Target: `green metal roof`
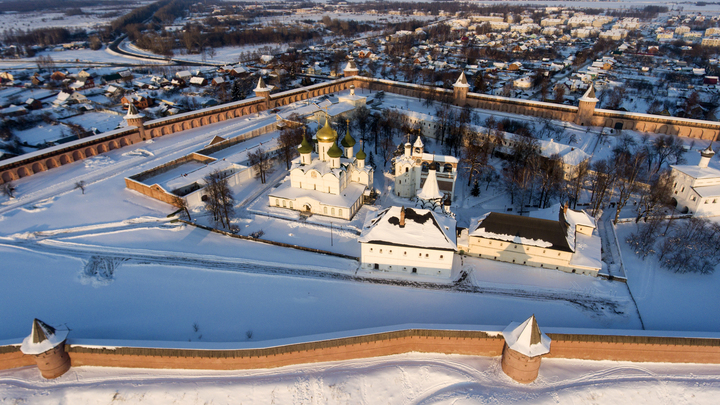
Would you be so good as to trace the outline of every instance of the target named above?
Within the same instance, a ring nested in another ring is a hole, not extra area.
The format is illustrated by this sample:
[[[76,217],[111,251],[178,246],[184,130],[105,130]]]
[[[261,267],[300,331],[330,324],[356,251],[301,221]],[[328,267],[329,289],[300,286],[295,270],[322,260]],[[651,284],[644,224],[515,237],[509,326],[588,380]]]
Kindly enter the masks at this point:
[[[332,158],[338,158],[342,156],[342,151],[335,142],[333,144],[329,150],[327,151],[327,155]]]
[[[303,135],[303,140],[299,148],[298,147],[298,152],[302,154],[311,153],[313,149],[312,147],[305,137]]]

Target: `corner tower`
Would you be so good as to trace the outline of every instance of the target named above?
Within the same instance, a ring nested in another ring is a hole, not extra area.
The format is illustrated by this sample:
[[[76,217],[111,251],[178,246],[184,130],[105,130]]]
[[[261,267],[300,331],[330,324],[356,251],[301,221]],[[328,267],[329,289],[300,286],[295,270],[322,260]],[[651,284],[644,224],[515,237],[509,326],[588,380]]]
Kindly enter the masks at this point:
[[[454,95],[454,100],[456,105],[463,106],[465,105],[467,96],[469,89],[469,85],[467,81],[466,77],[463,70],[460,76],[457,80],[453,85]]]
[[[597,102],[599,101],[596,97],[595,93],[594,84],[591,83],[588,89],[583,96],[579,99],[579,103],[578,110],[576,118],[575,123],[579,125],[588,126],[592,124],[592,119]]]

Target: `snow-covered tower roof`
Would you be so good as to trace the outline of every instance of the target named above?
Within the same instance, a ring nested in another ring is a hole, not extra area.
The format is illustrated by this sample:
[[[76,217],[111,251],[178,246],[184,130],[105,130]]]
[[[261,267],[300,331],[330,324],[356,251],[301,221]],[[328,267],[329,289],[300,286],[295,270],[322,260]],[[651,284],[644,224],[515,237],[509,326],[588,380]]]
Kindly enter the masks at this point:
[[[551,339],[540,330],[534,315],[521,324],[513,322],[502,332],[507,345],[511,349],[524,355],[530,357],[536,357],[550,352]]]
[[[436,175],[436,170],[430,168],[428,175],[424,184],[421,191],[417,195],[418,198],[424,200],[430,200],[441,199],[444,195],[440,192],[439,188]]]
[[[414,147],[421,148],[425,147],[424,146],[424,145],[419,135],[414,143]]]
[[[461,74],[457,80],[453,85],[455,87],[469,87],[469,86],[468,82],[464,73],[464,71],[462,71]]]
[[[359,70],[356,65],[354,60],[352,59],[350,60],[349,60],[347,64],[343,70],[345,72],[355,72],[359,71]]]
[[[33,322],[31,334],[24,339],[21,346],[21,350],[24,354],[33,355],[41,354],[54,348],[64,342],[68,334],[68,329],[57,329],[35,318]]]
[[[591,83],[588,89],[584,94],[579,100],[579,101],[592,102],[597,102],[599,101],[596,97],[595,93],[594,84]]]
[[[127,120],[136,119],[140,119],[144,118],[144,115],[140,113],[139,112],[133,103],[131,102],[128,107],[128,111],[124,118]]]
[[[262,77],[263,76],[260,76],[256,87],[253,91],[257,93],[260,92],[269,92],[272,90],[272,86],[270,86],[266,85]]]

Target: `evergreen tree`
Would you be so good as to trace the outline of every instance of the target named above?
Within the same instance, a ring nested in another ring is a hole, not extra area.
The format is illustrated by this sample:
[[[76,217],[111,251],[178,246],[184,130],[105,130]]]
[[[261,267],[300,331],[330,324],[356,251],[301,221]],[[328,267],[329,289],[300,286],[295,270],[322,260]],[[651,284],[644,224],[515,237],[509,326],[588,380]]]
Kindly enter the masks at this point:
[[[480,192],[479,184],[477,180],[475,180],[473,186],[471,190],[471,195],[475,197],[479,196]]]
[[[372,151],[371,151],[368,157],[367,164],[372,167],[375,168],[374,158],[373,155]]]
[[[243,99],[243,94],[241,85],[239,79],[238,81],[237,79],[233,81],[233,84],[231,92],[231,96],[233,101],[237,101]]]

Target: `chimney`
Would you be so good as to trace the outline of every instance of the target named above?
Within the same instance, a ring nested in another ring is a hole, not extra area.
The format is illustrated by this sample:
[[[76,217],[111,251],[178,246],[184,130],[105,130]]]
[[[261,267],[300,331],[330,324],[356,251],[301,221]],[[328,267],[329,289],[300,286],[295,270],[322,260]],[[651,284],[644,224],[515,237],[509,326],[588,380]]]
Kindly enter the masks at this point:
[[[405,224],[405,209],[403,205],[401,208],[400,215],[399,226],[400,228],[404,228]]]

